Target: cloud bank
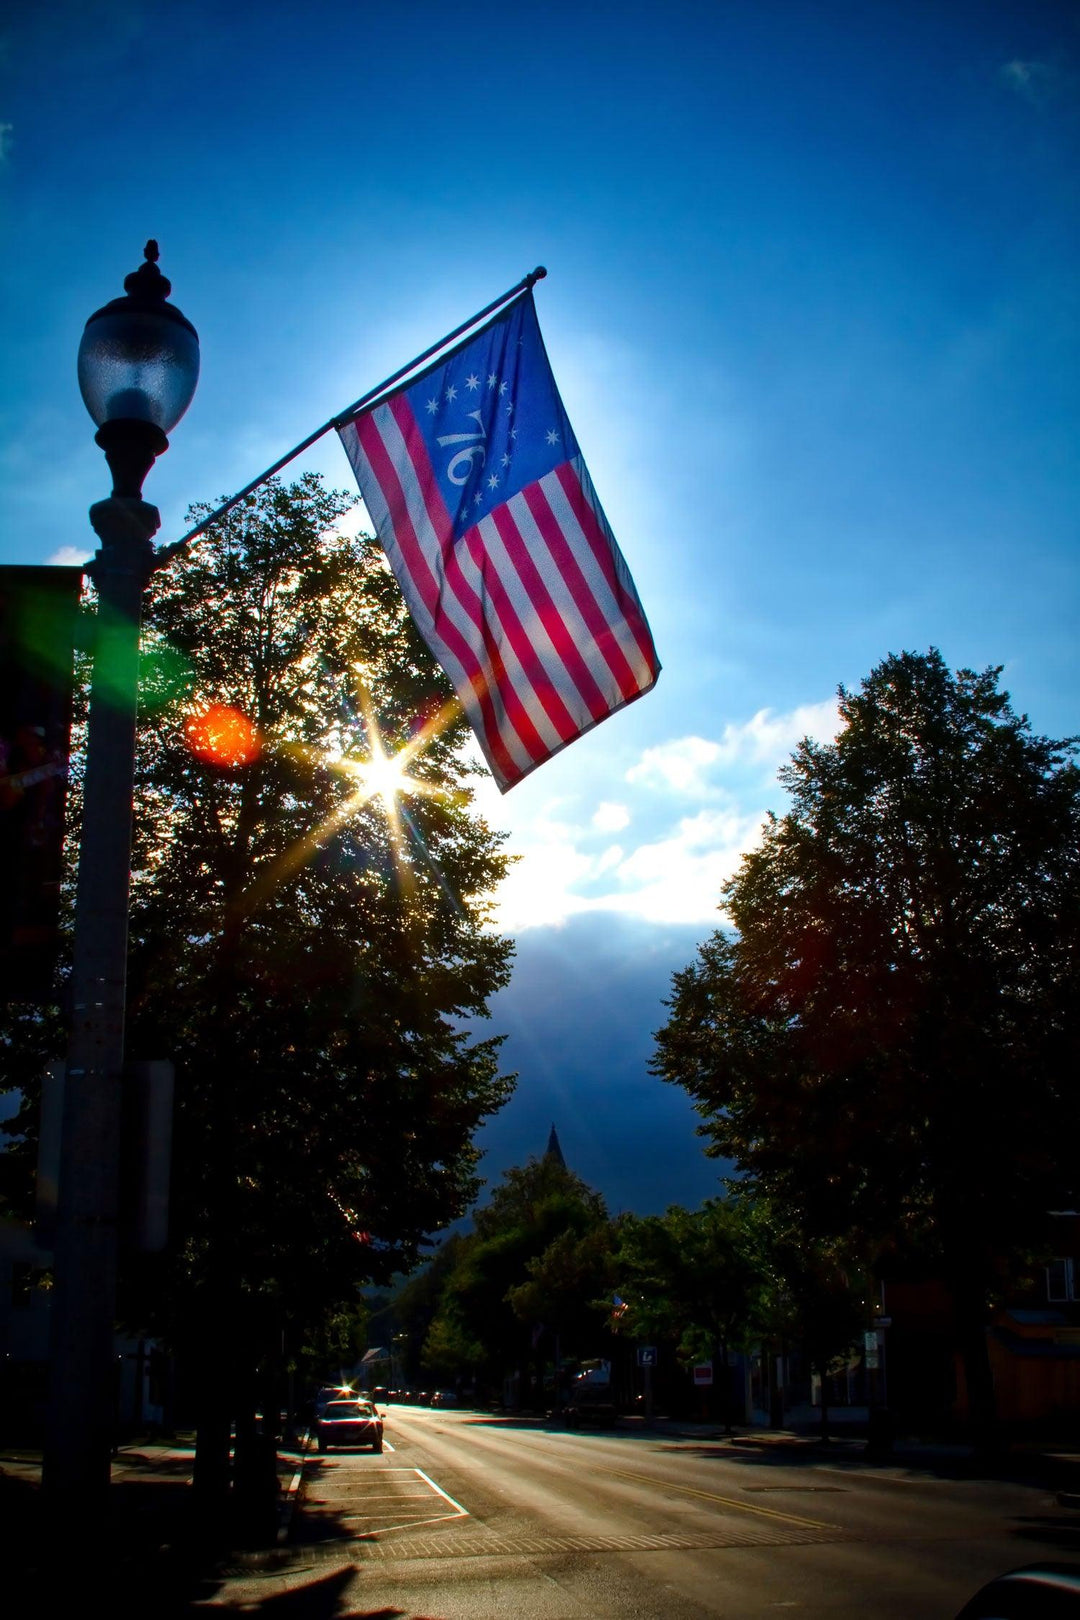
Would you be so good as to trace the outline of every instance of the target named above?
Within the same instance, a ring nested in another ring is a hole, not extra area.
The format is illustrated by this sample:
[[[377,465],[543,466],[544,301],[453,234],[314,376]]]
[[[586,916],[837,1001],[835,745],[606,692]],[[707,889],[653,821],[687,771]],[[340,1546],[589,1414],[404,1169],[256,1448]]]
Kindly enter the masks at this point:
[[[839,723],[835,699],[799,706],[785,714],[762,708],[744,723],[727,723],[717,737],[681,736],[646,748],[617,782],[603,781],[599,803],[590,798],[590,787],[542,795],[542,772],[503,801],[487,783],[478,790],[478,803],[493,825],[507,828],[508,848],[519,857],[499,893],[497,927],[510,932],[562,925],[585,914],[607,912],[657,925],[714,925],[722,889],[746,852],[756,846],[768,809],[783,809],[783,795],[775,775],[802,737],[833,738]]]

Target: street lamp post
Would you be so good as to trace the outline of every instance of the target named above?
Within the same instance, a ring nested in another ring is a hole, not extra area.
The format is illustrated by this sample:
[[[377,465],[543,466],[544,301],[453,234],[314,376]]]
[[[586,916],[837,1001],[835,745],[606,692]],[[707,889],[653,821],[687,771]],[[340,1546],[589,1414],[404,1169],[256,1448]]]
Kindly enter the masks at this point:
[[[193,397],[199,370],[198,334],[168,299],[170,284],[157,268],[157,243],[146,245],[144,263],[124,281],[126,293],[89,317],[79,351],[79,383],[113,476],[113,494],[89,511],[101,547],[88,568],[98,594],[76,905],[70,1034],[66,1067],[52,1315],[52,1366],[43,1484],[54,1504],[77,1503],[82,1520],[105,1506],[116,1396],[113,1346],[118,1242],[119,1159],[139,633],[144,589],[156,563],[152,539],[160,524],[158,509],[142,500],[142,482]]]

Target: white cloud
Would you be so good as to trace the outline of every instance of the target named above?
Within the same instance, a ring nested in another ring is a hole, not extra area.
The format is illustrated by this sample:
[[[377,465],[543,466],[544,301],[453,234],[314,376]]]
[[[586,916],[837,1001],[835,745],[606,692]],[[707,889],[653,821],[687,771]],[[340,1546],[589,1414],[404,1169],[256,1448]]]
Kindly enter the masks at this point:
[[[539,926],[556,926],[587,912],[616,912],[660,924],[715,924],[723,885],[735,870],[743,854],[758,843],[764,812],[744,814],[731,810],[704,810],[680,820],[673,829],[631,850],[613,844],[594,855],[579,847],[572,828],[548,828],[537,838],[511,840],[520,857],[499,892],[497,926],[512,933]]]
[[[530,927],[559,925],[578,912],[588,909],[588,902],[575,890],[595,874],[598,862],[578,849],[570,837],[560,838],[552,831],[546,834],[542,831],[535,840],[512,839],[510,847],[520,856],[499,890],[496,923],[500,929],[511,932]]]
[[[1015,59],[1001,67],[1000,77],[1006,85],[1034,105],[1042,105],[1058,89],[1059,75],[1051,65],[1043,62]]]
[[[718,763],[725,765],[745,761],[756,764],[780,765],[798,742],[808,735],[820,740],[831,740],[836,734],[840,723],[836,698],[821,703],[802,705],[787,713],[778,715],[768,708],[761,709],[747,722],[740,725],[729,724],[724,727],[719,748]]]
[[[508,829],[507,849],[519,857],[498,895],[497,925],[508,932],[561,924],[584,913],[615,912],[659,924],[716,925],[722,890],[746,852],[758,845],[768,808],[783,810],[783,795],[775,780],[776,769],[805,735],[830,740],[838,729],[837,702],[830,700],[779,713],[763,708],[745,722],[726,725],[718,738],[687,736],[648,749],[624,776],[627,799],[604,796],[605,782],[595,783],[599,803],[590,804],[591,782],[566,788],[565,755],[560,794],[544,794],[543,769],[503,799],[487,776],[478,785],[477,804],[492,825]],[[635,840],[624,836],[633,823]]]
[[[47,564],[51,566],[76,567],[84,565],[94,555],[94,548],[90,546],[81,547],[72,545],[66,545],[61,547],[47,559]]]
[[[745,723],[727,723],[718,741],[690,735],[646,750],[638,764],[625,773],[628,782],[695,797],[712,797],[727,790],[721,774],[738,766],[768,767],[772,773],[786,759],[796,744],[808,735],[824,741],[835,736],[840,722],[835,698],[821,703],[802,705],[782,715],[764,707]]]
[[[758,844],[765,812],[740,813],[733,810],[703,810],[691,817],[683,818],[672,832],[649,844],[641,845],[616,868],[624,893],[609,898],[605,905],[659,923],[715,923],[723,886],[736,869],[744,853]]]
[[[592,826],[599,831],[610,834],[622,831],[630,824],[631,817],[625,805],[606,801],[598,806],[591,819]]]
[[[710,790],[704,774],[719,758],[720,749],[717,743],[694,735],[646,749],[639,763],[626,772],[626,780],[630,783],[657,787],[678,793],[703,796]]]

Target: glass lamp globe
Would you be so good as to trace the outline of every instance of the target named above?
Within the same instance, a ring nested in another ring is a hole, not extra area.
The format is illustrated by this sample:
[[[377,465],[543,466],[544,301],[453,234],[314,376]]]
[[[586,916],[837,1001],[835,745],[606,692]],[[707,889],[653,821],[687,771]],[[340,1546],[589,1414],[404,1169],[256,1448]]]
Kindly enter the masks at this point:
[[[111,422],[141,422],[159,431],[162,439],[180,420],[194,395],[199,373],[199,344],[195,329],[177,308],[166,301],[172,285],[157,269],[158,243],[149,241],[145,250],[145,263],[125,279],[126,296],[114,300],[93,314],[86,323],[78,354],[78,379],[84,402],[99,430]],[[155,454],[167,446],[161,442]]]

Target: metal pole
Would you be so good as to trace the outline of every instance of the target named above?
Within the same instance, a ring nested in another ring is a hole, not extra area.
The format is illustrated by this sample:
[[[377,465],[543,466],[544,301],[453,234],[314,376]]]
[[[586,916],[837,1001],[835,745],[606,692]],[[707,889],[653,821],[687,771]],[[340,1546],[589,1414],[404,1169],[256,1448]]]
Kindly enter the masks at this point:
[[[120,1132],[139,636],[144,587],[154,564],[151,538],[161,522],[157,508],[134,497],[116,496],[92,506],[89,517],[102,545],[90,569],[99,594],[88,732],[75,924],[71,1031],[66,1073],[52,1315],[52,1384],[42,1483],[55,1507],[72,1505],[83,1524],[104,1512],[115,1423],[116,1377],[113,1336],[116,1298]]]
[[[399,368],[380,383],[311,433],[236,494],[217,508],[179,539],[157,553],[156,566],[163,565],[254,491],[331,430],[342,427],[364,408],[371,407],[376,400],[396,383],[418,369],[424,362],[444,349],[490,314],[523,292],[531,289],[537,281],[546,277],[546,268],[538,266],[518,283],[405,365]],[[440,355],[440,365],[448,359],[449,355]]]

